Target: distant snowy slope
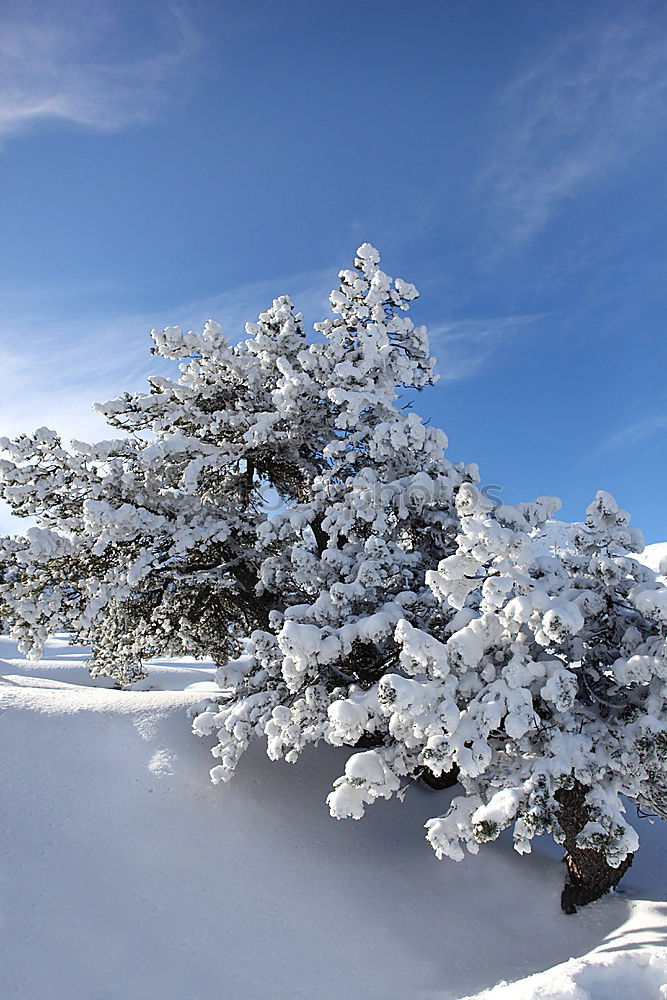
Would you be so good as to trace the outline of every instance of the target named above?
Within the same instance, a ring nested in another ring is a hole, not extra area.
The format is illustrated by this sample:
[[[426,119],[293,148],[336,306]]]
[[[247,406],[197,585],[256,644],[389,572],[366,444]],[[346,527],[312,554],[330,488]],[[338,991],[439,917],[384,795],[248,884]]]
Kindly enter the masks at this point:
[[[644,550],[637,558],[646,565],[655,571],[667,576],[667,542],[662,542],[651,544],[646,546]]]
[[[667,922],[664,829],[641,822],[640,833],[645,846],[619,892],[568,918],[558,908],[563,873],[556,849],[542,842],[530,857],[519,858],[505,838],[459,864],[438,861],[418,832],[425,819],[446,809],[451,793],[412,788],[404,800],[376,803],[361,822],[331,820],[323,798],[342,768],[343,752],[321,747],[295,765],[270,763],[259,746],[248,752],[233,783],[215,788],[208,782],[209,746],[191,735],[184,710],[211,686],[211,668],[190,663],[162,664],[152,675],[157,690],[115,691],[89,679],[82,666],[83,651],[68,646],[63,638],[51,644],[41,665],[27,664],[7,639],[0,640],[0,750],[3,762],[3,852],[0,864],[3,1000],[454,1000],[469,995],[494,1000],[658,1000],[667,972],[664,941]]]

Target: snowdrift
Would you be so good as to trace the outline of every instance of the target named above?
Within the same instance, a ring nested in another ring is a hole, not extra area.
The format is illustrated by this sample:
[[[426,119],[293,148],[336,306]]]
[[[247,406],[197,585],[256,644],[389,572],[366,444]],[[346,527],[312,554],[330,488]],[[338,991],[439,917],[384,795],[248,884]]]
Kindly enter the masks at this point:
[[[26,663],[7,639],[1,641],[0,736],[4,765],[4,848],[0,871],[0,915],[3,931],[2,996],[16,1000],[182,1000],[214,997],[223,1000],[453,1000],[472,996],[490,1000],[658,998],[667,994],[667,927],[664,830],[641,823],[643,847],[620,892],[569,918],[560,911],[561,866],[554,846],[544,843],[528,858],[519,858],[505,839],[459,864],[439,861],[414,830],[447,803],[450,793],[411,788],[404,801],[380,802],[358,823],[332,821],[323,802],[328,787],[341,770],[341,754],[330,748],[311,753],[295,766],[269,763],[259,746],[248,753],[234,782],[214,789],[208,781],[209,747],[190,733],[185,709],[212,688],[212,671],[192,662],[154,666],[146,690],[114,691],[90,680],[82,666],[83,651],[54,639],[40,665]]]

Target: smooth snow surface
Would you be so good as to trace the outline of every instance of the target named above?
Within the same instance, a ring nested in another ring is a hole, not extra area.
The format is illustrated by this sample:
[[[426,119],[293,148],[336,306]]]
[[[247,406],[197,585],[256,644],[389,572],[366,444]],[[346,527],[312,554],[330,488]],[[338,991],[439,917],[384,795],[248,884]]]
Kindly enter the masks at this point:
[[[663,542],[661,543],[654,543],[646,546],[643,552],[638,558],[645,564],[657,572],[660,572],[663,560],[667,559],[667,543]]]
[[[324,800],[347,755],[328,747],[309,752],[297,765],[269,762],[260,746],[249,751],[230,785],[210,785],[208,743],[192,736],[184,709],[214,689],[212,668],[189,662],[156,665],[140,690],[116,691],[90,679],[82,666],[83,652],[60,638],[50,643],[40,664],[26,663],[8,639],[0,639],[0,683],[4,848],[0,864],[1,1000],[344,1000],[645,1000],[667,996],[667,837],[663,828],[640,821],[642,848],[620,891],[568,918],[558,908],[563,872],[554,846],[540,842],[531,856],[519,858],[506,838],[458,864],[439,860],[419,834],[419,825],[445,807],[452,793],[410,788],[404,801],[376,802],[360,822],[331,820]]]

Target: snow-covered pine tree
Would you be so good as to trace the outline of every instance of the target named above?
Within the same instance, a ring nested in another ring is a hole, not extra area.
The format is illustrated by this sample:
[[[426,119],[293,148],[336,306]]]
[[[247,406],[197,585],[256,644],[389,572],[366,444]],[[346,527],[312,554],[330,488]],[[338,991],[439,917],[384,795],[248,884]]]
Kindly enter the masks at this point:
[[[3,444],[10,458],[0,464],[4,496],[18,514],[36,516],[39,524],[22,540],[5,540],[0,554],[2,614],[29,653],[38,654],[46,637],[60,627],[93,648],[93,670],[127,684],[142,674],[144,659],[164,653],[213,657],[221,694],[194,707],[194,732],[215,737],[213,781],[228,780],[251,739],[266,737],[269,756],[294,761],[308,743],[355,747],[328,801],[333,816],[359,818],[374,799],[391,796],[417,775],[448,785],[458,775],[462,788],[447,813],[428,822],[428,839],[439,854],[458,859],[513,824],[516,849],[526,852],[535,833],[550,832],[565,845],[570,873],[562,904],[570,910],[615,884],[636,846],[636,836],[624,819],[620,795],[665,818],[667,589],[626,553],[642,546],[611,497],[601,492],[564,551],[545,555],[539,546],[540,528],[560,505],[549,497],[514,507],[493,507],[476,488],[478,469],[445,459],[446,436],[401,406],[400,392],[427,386],[433,378],[426,333],[405,315],[417,290],[380,270],[377,250],[365,243],[331,298],[334,317],[317,326],[322,340],[308,345],[287,297],[247,328],[249,340],[231,347],[213,322],[198,336],[173,328],[153,333],[158,355],[182,361],[179,379],[153,378],[150,393],[127,394],[99,409],[126,438],[66,450],[50,430]],[[272,517],[261,493],[269,488],[281,507]]]
[[[405,315],[417,290],[399,278],[395,282],[380,269],[378,252],[366,243],[357,252],[354,269],[340,272],[340,287],[330,295],[335,318],[317,325],[324,339],[298,358],[318,390],[324,411],[322,461],[307,496],[263,524],[260,540],[266,555],[261,567],[259,593],[275,603],[269,629],[258,629],[249,636],[242,656],[219,669],[218,680],[226,695],[198,706],[193,712],[195,731],[202,735],[216,734],[214,780],[228,780],[252,737],[267,735],[269,756],[294,761],[305,746],[323,739],[335,745],[392,742],[385,726],[370,726],[363,695],[398,657],[394,626],[421,600],[433,601],[425,585],[425,569],[453,549],[457,528],[454,494],[461,483],[477,480],[476,466],[454,465],[445,458],[446,437],[399,404],[398,390],[419,389],[432,381],[433,359],[429,357],[426,331]],[[354,697],[358,715],[351,716],[346,697]],[[338,713],[344,707],[348,724]]]
[[[122,686],[144,675],[143,661],[153,656],[192,654],[222,662],[235,651],[238,637],[267,622],[271,606],[256,590],[260,560],[256,534],[267,516],[261,492],[269,482],[286,499],[296,497],[318,465],[320,422],[317,396],[308,395],[307,379],[298,372],[297,356],[306,346],[300,319],[285,296],[247,327],[248,340],[231,347],[215,322],[208,322],[200,336],[173,328],[153,332],[155,354],[180,362],[180,378],[152,377],[150,392],[125,395],[96,407],[114,428],[124,431],[124,437],[91,445],[75,442],[69,452],[55,433],[45,429],[1,444],[9,457],[0,464],[3,496],[17,515],[38,518],[23,544],[4,539],[2,558],[7,567],[0,591],[4,618],[28,655],[39,656],[46,638],[61,627],[92,649],[92,674],[107,674]]]
[[[473,485],[463,484],[455,497],[461,522],[456,551],[426,575],[437,604],[424,607],[420,622],[408,619],[398,622],[395,635],[402,648],[399,671],[384,674],[364,699],[371,718],[380,717],[396,742],[351,758],[329,799],[332,815],[360,817],[366,804],[395,790],[410,755],[438,774],[456,767],[463,794],[455,796],[445,814],[427,822],[428,838],[438,855],[460,860],[513,825],[514,846],[521,854],[529,851],[533,836],[548,833],[565,846],[568,876],[561,903],[568,913],[617,884],[638,845],[637,834],[626,820],[622,796],[658,818],[667,819],[667,589],[628,552],[643,548],[641,534],[628,527],[629,517],[606,492],[599,492],[587,511],[586,523],[574,526],[567,550],[544,556],[536,542],[542,522],[557,509],[558,501],[492,507]],[[346,700],[354,712],[356,698]]]
[[[397,407],[396,387],[426,385],[430,374],[423,332],[396,315],[396,302],[373,249],[364,246],[331,301],[340,318],[320,325],[326,343],[312,347],[306,365],[334,407],[335,436],[322,451],[328,463],[313,483],[311,500],[276,517],[262,530],[277,554],[263,565],[262,585],[292,593],[295,604],[272,616],[272,630],[251,636],[244,657],[220,670],[219,679],[227,693],[221,704],[206,703],[193,711],[195,732],[216,735],[214,780],[228,780],[251,736],[265,732],[270,756],[294,761],[306,744],[319,741],[364,748],[351,756],[328,801],[333,816],[360,818],[367,804],[397,792],[405,780],[420,774],[459,776],[466,795],[456,797],[448,814],[429,823],[429,840],[440,855],[462,858],[461,843],[473,852],[513,822],[517,849],[527,851],[533,835],[549,831],[566,846],[569,880],[562,901],[566,910],[598,896],[620,878],[637,843],[622,814],[621,793],[664,817],[666,648],[664,623],[640,609],[642,601],[663,610],[667,593],[647,569],[625,554],[644,545],[610,497],[601,492],[573,537],[573,553],[543,557],[536,546],[539,529],[561,504],[552,498],[495,510],[475,487],[476,469],[451,466],[444,457],[445,439]],[[621,659],[645,656],[646,688],[624,674]],[[610,590],[601,567],[618,566]],[[603,629],[611,629],[604,656],[600,645]],[[396,289],[412,298],[412,288],[396,282]]]

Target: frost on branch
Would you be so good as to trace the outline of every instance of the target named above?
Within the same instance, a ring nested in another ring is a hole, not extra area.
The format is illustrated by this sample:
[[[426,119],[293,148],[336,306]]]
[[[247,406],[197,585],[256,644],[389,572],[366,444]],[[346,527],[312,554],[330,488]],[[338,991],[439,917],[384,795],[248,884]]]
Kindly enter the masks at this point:
[[[176,377],[153,376],[148,392],[122,395],[97,407],[115,431],[113,439],[92,445],[74,442],[69,450],[49,429],[3,444],[2,493],[16,513],[38,520],[25,538],[2,541],[1,613],[27,653],[38,656],[47,637],[61,627],[92,648],[92,672],[109,674],[122,686],[141,676],[147,658],[168,654],[213,657],[221,693],[191,710],[194,732],[213,740],[213,782],[230,780],[251,739],[265,739],[269,757],[294,762],[308,745],[349,746],[353,753],[327,799],[333,816],[359,818],[376,799],[399,795],[422,774],[431,785],[460,783],[449,808],[427,823],[427,838],[437,854],[458,860],[511,827],[517,851],[528,852],[534,836],[549,832],[566,848],[569,872],[566,905],[570,909],[614,885],[638,844],[624,816],[624,797],[663,819],[666,815],[667,589],[631,555],[644,544],[615,499],[601,490],[559,550],[544,551],[544,529],[560,505],[554,498],[494,507],[478,488],[478,466],[448,461],[445,432],[427,425],[407,406],[406,396],[435,382],[426,331],[408,316],[416,287],[382,271],[378,250],[364,243],[331,296],[332,315],[317,325],[318,339],[309,343],[288,297],[277,298],[234,345],[211,320],[199,334],[173,327],[152,333],[155,353],[178,364]]]

